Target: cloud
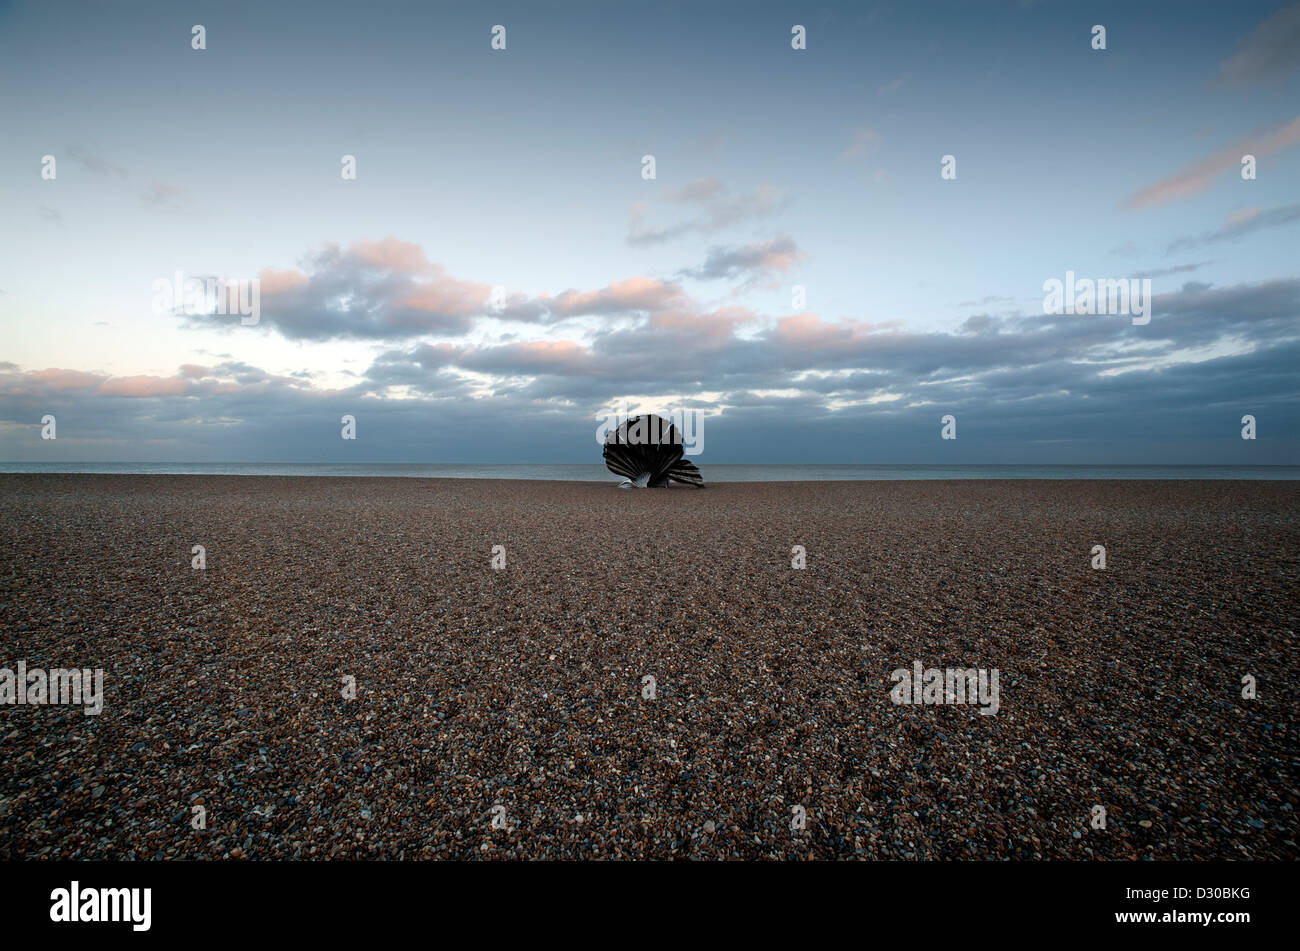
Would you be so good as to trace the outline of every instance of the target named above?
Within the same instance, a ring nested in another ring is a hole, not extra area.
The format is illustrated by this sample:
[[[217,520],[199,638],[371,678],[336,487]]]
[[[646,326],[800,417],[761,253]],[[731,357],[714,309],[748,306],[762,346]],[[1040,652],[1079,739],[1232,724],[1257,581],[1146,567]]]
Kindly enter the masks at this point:
[[[478,372],[497,373],[505,372],[511,375],[577,375],[598,372],[593,365],[594,357],[588,347],[573,341],[562,340],[558,341],[536,341],[467,349],[461,356],[460,365],[467,369]]]
[[[380,270],[403,274],[417,275],[428,274],[437,269],[428,259],[426,253],[420,245],[390,236],[378,241],[359,240],[350,246],[349,252],[358,261]]]
[[[142,201],[149,205],[156,207],[175,207],[186,194],[185,189],[162,182],[153,182],[147,192],[140,195]]]
[[[702,154],[713,155],[721,151],[734,135],[735,129],[730,126],[722,126],[696,138],[691,145]]]
[[[710,312],[686,311],[671,311],[650,316],[645,327],[652,331],[684,331],[694,335],[697,347],[706,347],[731,338],[739,327],[755,322],[759,317],[748,308],[733,305],[719,308]]]
[[[890,95],[903,87],[905,83],[904,79],[900,77],[894,79],[878,88],[877,94],[883,96]]]
[[[90,389],[98,386],[106,378],[96,374],[69,369],[49,368],[41,371],[34,371],[27,375],[30,381],[43,389],[51,391]]]
[[[82,394],[99,398],[105,397],[134,399],[162,397],[201,396],[223,389],[228,391],[288,379],[274,376],[259,368],[237,362],[229,362],[213,367],[183,364],[173,376],[144,375],[120,376],[62,368],[25,372],[13,363],[0,364],[0,393],[10,398],[21,396],[48,398],[71,394]]]
[[[306,274],[296,270],[277,270],[273,268],[265,268],[259,272],[260,294],[272,296],[292,294],[304,288],[310,280]]]
[[[129,173],[126,169],[104,158],[77,146],[70,146],[65,150],[68,158],[94,174],[102,176],[114,176],[120,178],[127,178]]]
[[[1204,191],[1218,175],[1229,169],[1240,169],[1243,155],[1252,154],[1257,157],[1278,152],[1300,142],[1300,115],[1287,121],[1257,130],[1234,144],[1218,151],[1182,169],[1166,178],[1139,189],[1123,201],[1121,207],[1128,209],[1144,208],[1187,197]]]
[[[143,397],[172,396],[184,393],[186,388],[185,381],[179,378],[168,378],[141,375],[137,376],[111,378],[102,382],[95,392],[107,396]]]
[[[431,369],[436,392],[458,367],[510,378],[517,395],[575,403],[616,398],[625,393],[673,392],[693,385],[731,391],[801,388],[831,396],[853,396],[886,388],[909,399],[966,398],[984,391],[991,400],[1008,387],[1020,392],[1059,369],[1063,378],[1099,382],[1106,369],[1127,368],[1139,357],[1154,375],[1164,363],[1181,361],[1180,352],[1245,343],[1260,353],[1300,337],[1300,279],[1219,288],[1192,283],[1152,300],[1153,322],[1143,329],[1116,318],[1023,315],[971,317],[954,333],[905,331],[897,321],[828,320],[809,312],[767,320],[743,307],[709,311],[670,311],[650,316],[636,326],[598,331],[588,341],[548,342],[543,346],[513,343],[391,351],[376,362],[387,379],[411,383]],[[798,380],[801,374],[832,374],[821,383]],[[421,374],[402,371],[418,364]]]
[[[637,311],[658,311],[669,307],[683,299],[681,288],[675,284],[646,277],[631,277],[611,284],[596,291],[583,292],[568,290],[556,296],[550,303],[550,309],[554,314],[565,317],[598,314],[619,314]]]
[[[700,461],[1101,461],[1218,461],[1244,410],[1268,419],[1274,437],[1251,460],[1296,464],[1300,427],[1294,366],[1300,355],[1300,279],[1218,287],[1199,281],[1154,298],[1152,324],[1139,328],[1120,318],[1030,314],[972,317],[954,332],[911,332],[892,320],[830,319],[810,313],[765,317],[742,307],[666,309],[571,340],[419,343],[380,354],[353,386],[332,390],[240,362],[181,366],[173,377],[113,377],[73,370],[0,367],[0,454],[6,459],[139,457],[152,446],[163,459],[337,460],[339,414],[357,415],[370,461],[541,460],[595,461],[594,420],[602,406],[633,395],[665,406],[700,405],[709,410],[708,455]],[[938,417],[950,411],[967,423],[966,456],[938,456]],[[38,420],[49,411],[61,422],[58,444],[40,442]],[[391,267],[424,268],[417,257],[382,258]]]
[[[780,389],[825,392],[827,412],[833,400],[877,397],[883,386],[900,399],[931,401],[948,378],[965,378],[951,392],[962,395],[1023,369],[1060,364],[1076,375],[1078,363],[1135,373],[1133,361],[1181,360],[1180,352],[1246,340],[1263,349],[1295,336],[1299,282],[1283,281],[1221,289],[1200,282],[1154,298],[1152,326],[1139,334],[1122,322],[1032,314],[973,315],[952,333],[911,334],[896,320],[829,319],[814,313],[765,316],[745,307],[704,307],[674,282],[636,275],[593,290],[569,289],[552,297],[519,295],[509,306],[550,323],[584,317],[619,317],[610,323],[578,322],[571,337],[519,340],[509,334],[462,342],[424,342],[385,351],[358,380],[359,391],[378,398],[396,386],[409,398],[496,398],[573,406],[632,393],[685,392],[704,387],[736,393]],[[388,239],[321,248],[298,270],[263,272],[263,323],[297,339],[347,338],[401,341],[428,334],[462,338],[487,311],[488,285],[451,278],[414,243]],[[760,243],[712,247],[704,263],[683,273],[700,279],[781,273],[803,256],[792,238],[783,235]],[[228,361],[218,366],[223,386],[266,385],[263,371]],[[103,394],[160,394],[179,385],[154,379],[114,383]],[[1280,215],[1249,209],[1225,226],[1236,234],[1263,226]],[[217,373],[204,365],[185,364],[175,380],[208,385]],[[49,384],[95,391],[104,381],[96,376],[56,376]],[[1203,265],[1194,262],[1148,273],[1164,275],[1190,272]],[[990,294],[962,306],[1007,303],[1010,299]],[[294,384],[311,386],[307,375]]]
[[[706,202],[719,196],[725,191],[725,187],[719,179],[712,177],[692,181],[678,189],[667,191],[666,198],[670,201],[689,203],[697,203]]]
[[[1182,273],[1188,273],[1196,270],[1211,263],[1210,261],[1206,261],[1137,272],[1130,276],[1136,279],[1148,279]]]
[[[731,279],[744,275],[749,275],[749,284],[773,275],[786,272],[805,256],[798,248],[793,238],[788,235],[782,235],[765,242],[736,246],[714,246],[709,248],[705,262],[699,267],[684,269],[681,274],[702,280],[719,279]]]
[[[460,336],[471,330],[476,316],[485,313],[493,287],[486,283],[464,280],[448,275],[442,266],[429,261],[422,247],[390,236],[380,241],[358,241],[345,248],[330,243],[306,258],[301,270],[265,269],[259,273],[261,300],[261,324],[295,340],[360,339],[398,339],[429,334]]]
[[[1014,301],[1014,298],[1000,295],[988,295],[978,299],[959,302],[958,307],[986,307],[995,304],[1010,303]]]
[[[1300,3],[1293,3],[1281,8],[1267,18],[1238,43],[1233,53],[1219,65],[1218,84],[1231,87],[1263,83],[1279,83],[1290,77],[1300,66]]]
[[[877,131],[869,127],[860,127],[852,131],[849,143],[838,157],[842,160],[850,160],[863,158],[875,152],[880,142],[880,136]]]
[[[626,242],[633,246],[659,244],[689,233],[712,234],[747,220],[771,215],[785,206],[786,198],[782,190],[766,185],[759,186],[750,192],[733,196],[728,195],[726,187],[715,179],[701,179],[675,191],[670,191],[666,196],[670,202],[700,206],[701,214],[670,226],[658,228],[647,226],[645,221],[649,208],[648,202],[639,202],[633,205]]]
[[[577,317],[640,314],[693,306],[676,282],[634,275],[595,290],[568,289],[556,295],[507,293],[498,301],[493,298],[494,285],[450,276],[442,265],[429,260],[422,246],[390,236],[380,241],[357,241],[344,248],[331,243],[308,255],[300,268],[264,268],[258,274],[261,310],[260,327],[278,332],[288,339],[321,341],[339,339],[399,341],[424,336],[461,337],[471,332],[482,319],[531,323],[550,323]],[[209,316],[186,316],[186,327],[214,327]],[[216,325],[230,332],[242,326],[234,320]]]
[[[1300,220],[1300,203],[1266,210],[1255,208],[1244,209],[1229,216],[1223,227],[1194,237],[1186,237],[1175,240],[1167,247],[1170,253],[1217,242],[1233,240],[1264,229],[1283,226]]]

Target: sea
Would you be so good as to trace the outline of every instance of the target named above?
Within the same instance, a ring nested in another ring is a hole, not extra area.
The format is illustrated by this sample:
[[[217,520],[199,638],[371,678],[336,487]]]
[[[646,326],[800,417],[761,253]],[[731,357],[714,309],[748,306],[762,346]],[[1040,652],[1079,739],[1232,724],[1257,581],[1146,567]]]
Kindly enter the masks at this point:
[[[959,480],[974,479],[1235,480],[1300,480],[1300,466],[1182,465],[1016,465],[718,464],[698,463],[706,482]],[[91,474],[317,476],[549,480],[602,482],[621,481],[601,464],[403,463],[248,463],[0,462],[0,473],[74,473]]]

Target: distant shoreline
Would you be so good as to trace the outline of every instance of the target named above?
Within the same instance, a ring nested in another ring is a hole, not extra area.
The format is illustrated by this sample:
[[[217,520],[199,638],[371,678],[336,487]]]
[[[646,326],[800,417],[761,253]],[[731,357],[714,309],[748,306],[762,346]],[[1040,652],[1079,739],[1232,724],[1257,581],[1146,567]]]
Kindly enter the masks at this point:
[[[1036,480],[1143,481],[1300,481],[1300,465],[1101,465],[777,464],[714,464],[699,462],[706,485],[728,483],[951,481],[1032,481]],[[615,483],[620,480],[599,463],[500,464],[496,463],[209,463],[1,462],[0,474],[126,475],[131,476],[167,475],[457,479]]]

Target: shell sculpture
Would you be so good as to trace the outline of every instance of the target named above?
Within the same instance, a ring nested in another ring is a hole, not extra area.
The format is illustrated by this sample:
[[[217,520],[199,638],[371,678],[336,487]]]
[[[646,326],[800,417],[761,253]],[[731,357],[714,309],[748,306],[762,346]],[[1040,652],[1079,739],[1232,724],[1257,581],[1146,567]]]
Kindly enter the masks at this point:
[[[703,488],[703,479],[696,465],[684,457],[683,441],[679,432],[671,422],[652,413],[627,419],[618,428],[607,433],[603,449],[603,458],[608,469],[627,480],[619,484],[621,488],[667,487],[671,481]]]

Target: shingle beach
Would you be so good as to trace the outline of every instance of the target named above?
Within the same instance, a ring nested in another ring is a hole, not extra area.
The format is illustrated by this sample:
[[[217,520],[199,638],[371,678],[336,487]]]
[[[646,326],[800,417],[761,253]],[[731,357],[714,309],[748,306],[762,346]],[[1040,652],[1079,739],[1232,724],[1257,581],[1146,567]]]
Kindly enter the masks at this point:
[[[1300,485],[1294,482],[1002,481],[740,483],[632,492],[597,483],[377,478],[60,475],[0,475],[0,668],[103,668],[105,705],[97,717],[69,705],[0,705],[0,858],[448,858],[1297,859],[1297,629]],[[1001,706],[894,704],[891,671],[922,666],[999,670]],[[1091,567],[1093,545],[1106,546],[1106,568]],[[193,545],[205,546],[206,568],[192,568]],[[806,569],[792,569],[793,547],[806,549]],[[1258,684],[1255,700],[1241,696],[1247,674]]]

